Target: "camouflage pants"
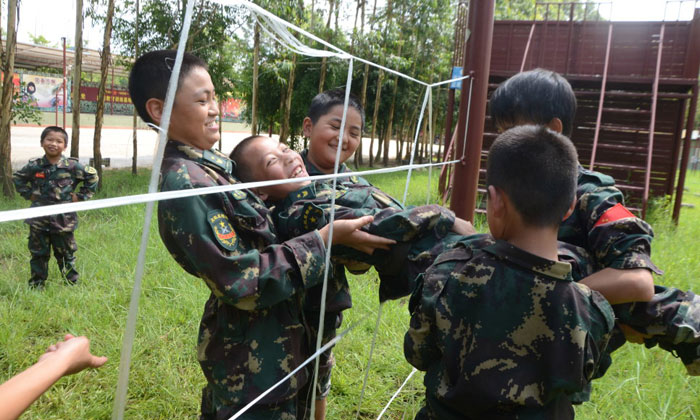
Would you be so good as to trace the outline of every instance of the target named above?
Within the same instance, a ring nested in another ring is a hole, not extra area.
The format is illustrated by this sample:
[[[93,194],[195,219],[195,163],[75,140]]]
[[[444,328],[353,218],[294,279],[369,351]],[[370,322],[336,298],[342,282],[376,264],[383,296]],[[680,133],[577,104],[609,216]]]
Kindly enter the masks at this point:
[[[700,375],[700,297],[689,291],[685,292],[675,288],[669,288],[661,286],[655,286],[655,294],[650,302],[639,302],[624,304],[612,305],[619,322],[631,327],[646,336],[644,342],[647,347],[652,347],[656,345],[677,355],[686,367],[690,375],[696,376]]]
[[[77,249],[77,245],[75,241],[73,232],[64,232],[56,233],[37,229],[30,227],[28,242],[28,248],[31,254],[30,266],[31,268],[31,277],[28,283],[33,286],[40,286],[44,284],[48,276],[48,264],[50,257],[50,251],[53,247],[53,252],[63,277],[69,282],[73,283],[77,282],[79,275],[75,267],[75,260],[74,253]]]
[[[296,411],[297,402],[295,398],[272,405],[255,405],[238,418],[242,420],[297,420]],[[245,406],[245,403],[238,406],[231,406],[223,404],[222,401],[218,400],[208,385],[202,392],[201,413],[200,420],[227,420],[233,416]]]

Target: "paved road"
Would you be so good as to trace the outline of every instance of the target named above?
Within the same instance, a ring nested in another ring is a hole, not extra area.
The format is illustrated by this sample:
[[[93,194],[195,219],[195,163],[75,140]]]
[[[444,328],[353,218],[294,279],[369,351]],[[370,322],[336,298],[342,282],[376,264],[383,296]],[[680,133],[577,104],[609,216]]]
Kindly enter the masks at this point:
[[[101,145],[101,151],[103,158],[111,158],[110,167],[130,167],[133,153],[132,130],[121,128],[104,128],[102,132]],[[11,131],[11,159],[13,169],[19,169],[30,159],[42,156],[44,151],[40,146],[40,137],[43,127],[13,127]],[[152,165],[157,139],[157,133],[149,129],[139,129],[138,134],[138,154],[137,165],[141,167],[148,167]],[[94,128],[80,128],[80,149],[79,158],[81,162],[87,163],[93,154],[93,144]],[[222,138],[222,151],[230,151],[239,141],[248,136],[249,132],[224,132]],[[71,135],[71,129],[67,128],[69,138]]]
[[[115,168],[131,167],[133,146],[131,128],[102,128],[101,151],[103,158],[110,158],[110,167]],[[43,156],[43,150],[40,146],[40,137],[43,127],[14,126],[11,131],[11,159],[13,169],[18,169],[25,165],[29,159]],[[137,166],[142,167],[148,167],[152,166],[157,140],[157,133],[150,129],[138,129],[138,153]],[[79,160],[83,163],[87,164],[93,155],[93,145],[94,127],[83,127],[80,131],[80,147]],[[237,143],[249,135],[249,131],[224,131],[222,137],[222,152],[229,153]],[[363,138],[363,153],[368,161],[369,138]],[[393,139],[389,149],[390,158],[394,160],[396,153],[396,146]],[[434,153],[438,153],[438,147],[434,145]],[[70,139],[72,129],[67,128]],[[64,155],[69,155],[70,145]],[[374,149],[376,153],[376,143]]]

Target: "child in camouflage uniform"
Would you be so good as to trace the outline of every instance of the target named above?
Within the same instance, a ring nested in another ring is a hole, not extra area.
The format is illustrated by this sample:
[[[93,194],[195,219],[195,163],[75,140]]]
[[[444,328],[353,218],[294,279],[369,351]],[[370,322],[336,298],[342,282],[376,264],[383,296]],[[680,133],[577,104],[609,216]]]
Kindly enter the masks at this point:
[[[310,355],[300,306],[305,290],[322,282],[328,226],[282,243],[276,235],[268,210],[262,201],[245,189],[232,192],[196,196],[162,201],[158,207],[158,220],[161,239],[175,260],[189,273],[202,279],[211,290],[200,325],[197,356],[208,383],[202,392],[201,419],[228,419],[299,366]],[[160,191],[171,191],[239,183],[232,173],[233,164],[228,158],[212,148],[219,139],[217,106],[213,84],[204,61],[185,52],[179,77],[161,172]],[[175,51],[164,50],[145,53],[134,64],[129,77],[129,91],[136,110],[145,122],[160,124],[169,80],[176,55]],[[302,369],[263,398],[244,415],[246,419],[296,419],[297,392],[308,380],[308,369]],[[334,224],[333,242],[368,249],[386,246],[390,241],[368,235],[358,230],[369,218],[339,221]]]
[[[565,137],[541,126],[524,126],[508,130],[496,139],[489,153],[487,168],[487,217],[491,235],[466,236],[451,249],[442,253],[420,279],[408,305],[412,317],[404,343],[405,358],[419,370],[425,371],[426,405],[417,413],[416,419],[506,419],[527,418],[570,419],[574,417],[573,403],[581,402],[578,396],[598,372],[599,356],[606,346],[614,321],[612,309],[603,296],[572,279],[570,264],[558,261],[557,232],[561,220],[572,212],[575,198],[577,156],[573,144]]]
[[[700,375],[700,297],[692,292],[653,284],[652,272],[662,274],[650,259],[650,245],[654,232],[649,224],[635,216],[624,207],[624,197],[612,177],[584,169],[579,164],[576,196],[577,200],[573,213],[562,224],[559,231],[559,240],[584,248],[592,256],[593,273],[580,281],[602,293],[613,306],[621,327],[630,341],[639,342],[643,339],[647,347],[659,346],[678,355],[690,375]],[[544,124],[557,131],[571,136],[576,108],[576,99],[570,84],[556,72],[540,69],[519,73],[504,82],[492,94],[489,107],[493,122],[497,129],[504,130],[519,124]],[[608,349],[612,351],[624,344],[624,337],[618,329]]]
[[[13,174],[13,179],[17,192],[24,198],[31,201],[31,207],[81,201],[91,198],[96,191],[98,183],[98,176],[95,168],[81,165],[76,158],[67,158],[62,155],[67,146],[67,132],[60,127],[51,126],[44,129],[41,134],[41,145],[45,152],[43,157],[32,160],[21,169]],[[28,246],[32,256],[30,261],[31,275],[29,282],[30,287],[43,288],[48,275],[48,262],[52,248],[63,278],[70,284],[75,284],[80,276],[76,269],[74,252],[78,249],[73,234],[79,223],[75,212],[34,218],[25,221],[30,227]]]
[[[449,232],[454,229],[464,234],[471,232],[471,225],[454,217],[452,211],[436,205],[428,205],[407,209],[380,190],[368,184],[345,182],[338,184],[335,191],[327,181],[301,181],[252,189],[267,203],[274,206],[273,215],[279,234],[282,238],[294,237],[316,229],[329,222],[331,197],[335,195],[335,219],[343,219],[370,215],[374,216],[374,221],[365,227],[368,232],[398,241],[390,253],[378,249],[372,256],[344,247],[335,247],[333,253],[334,270],[329,275],[326,309],[326,320],[332,320],[324,326],[324,343],[331,339],[339,325],[333,322],[343,310],[351,306],[349,289],[344,270],[345,264],[355,273],[359,263],[364,265],[358,271],[365,271],[367,264],[374,265],[380,277],[379,295],[380,301],[406,296],[412,290],[417,269],[411,264],[406,264],[406,258],[419,251],[414,250],[412,244],[416,243],[432,245],[446,238]],[[230,155],[236,163],[238,177],[245,182],[261,181],[308,177],[301,155],[285,145],[267,137],[252,136],[240,142]],[[313,295],[313,306],[306,295],[305,311],[312,337],[317,329],[320,307],[320,296]],[[330,372],[332,368],[332,360],[329,352],[322,361],[320,372],[322,387],[318,397],[325,397],[330,389]],[[342,276],[335,275],[341,270]]]

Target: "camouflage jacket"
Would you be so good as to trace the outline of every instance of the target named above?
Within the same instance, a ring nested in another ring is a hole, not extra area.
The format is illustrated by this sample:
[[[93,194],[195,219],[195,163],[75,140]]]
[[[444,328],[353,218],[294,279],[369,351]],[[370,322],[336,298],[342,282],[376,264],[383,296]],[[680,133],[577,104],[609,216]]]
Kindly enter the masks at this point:
[[[74,192],[80,201],[90,199],[97,190],[99,176],[94,168],[80,164],[77,159],[62,157],[56,164],[52,164],[44,157],[31,160],[21,169],[13,174],[13,181],[17,192],[24,198],[32,201],[31,207],[72,202],[72,195]],[[77,228],[78,218],[75,212],[28,219],[24,221],[34,228],[54,232],[72,232]]]
[[[558,239],[586,249],[593,257],[596,271],[607,267],[620,269],[637,268],[647,268],[659,274],[663,274],[652,262],[650,256],[650,245],[653,238],[653,231],[650,225],[624,208],[624,197],[620,190],[616,188],[612,177],[596,172],[586,170],[579,166],[579,171],[576,196],[577,201],[573,214],[560,225]]]
[[[163,242],[175,260],[189,273],[202,279],[212,292],[205,306],[198,339],[198,360],[215,395],[229,405],[241,405],[249,402],[297,367],[310,353],[301,314],[302,290],[322,282],[325,247],[320,235],[315,231],[280,244],[267,208],[256,196],[246,190],[213,194],[161,201],[158,207],[159,232]],[[202,151],[171,140],[167,144],[161,172],[160,191],[168,191],[226,185],[239,182],[231,176],[232,162],[224,155],[214,150]],[[303,368],[293,377],[266,396],[261,403],[268,404],[292,398],[309,376]]]
[[[409,303],[411,315],[410,326],[404,341],[404,353],[410,364],[426,372],[424,380],[428,408],[434,418],[444,419],[481,418],[516,418],[527,413],[534,418],[573,418],[572,396],[585,388],[596,372],[600,353],[605,349],[614,320],[612,308],[600,294],[572,281],[569,264],[538,257],[488,235],[474,235],[465,238],[440,256],[424,275],[419,276],[418,283]]]
[[[374,221],[365,228],[370,233],[396,240],[398,244],[391,252],[378,250],[371,256],[355,250],[340,246],[333,246],[333,255],[336,262],[347,264],[351,267],[356,267],[358,262],[375,266],[381,279],[379,294],[381,300],[407,295],[412,289],[413,281],[400,274],[412,242],[423,237],[431,237],[433,244],[448,233],[454,224],[454,212],[436,205],[429,205],[404,209],[399,203],[376,187],[357,183],[338,184],[334,193],[333,186],[323,181],[316,181],[292,193],[281,203],[275,206],[274,216],[281,236],[285,238],[297,236],[324,225],[330,220],[331,200],[335,193],[335,219],[349,219],[369,215],[374,216]],[[338,303],[338,299],[341,295],[347,299],[346,304],[350,303],[350,296],[345,276],[339,277],[334,276],[332,286],[329,279],[329,289],[335,292],[334,300],[327,300],[327,311],[333,311]],[[311,299],[312,295],[308,293],[307,298]],[[320,299],[313,303],[319,303]]]
[[[304,162],[307,172],[310,176],[327,175],[319,170],[314,164],[309,161],[308,156],[308,149],[304,149],[300,154]],[[355,176],[349,177],[342,177],[338,178],[338,183],[345,184],[350,184],[373,185],[363,177]],[[338,172],[341,173],[350,172],[350,171],[346,164],[340,164]],[[332,179],[329,179],[324,182],[331,183]]]

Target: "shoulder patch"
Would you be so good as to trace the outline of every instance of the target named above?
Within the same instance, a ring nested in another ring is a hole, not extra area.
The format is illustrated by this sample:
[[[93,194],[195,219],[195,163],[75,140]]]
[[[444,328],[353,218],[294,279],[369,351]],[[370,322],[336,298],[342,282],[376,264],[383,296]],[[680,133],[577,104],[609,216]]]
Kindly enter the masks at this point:
[[[359,183],[359,178],[356,176],[352,176],[349,178],[352,183]]]
[[[619,220],[627,218],[635,218],[636,216],[620,203],[617,203],[616,205],[610,208],[603,213],[594,225],[594,228],[604,224],[610,223]]]
[[[237,200],[240,201],[246,198],[246,193],[242,190],[235,190],[232,192],[232,196]]]
[[[304,205],[302,213],[303,214],[302,218],[303,226],[306,231],[319,227],[319,223],[325,224],[325,218],[323,210],[319,207],[312,203],[309,202]]]
[[[220,210],[212,210],[207,213],[207,218],[208,222],[212,228],[215,237],[220,245],[225,249],[231,251],[236,250],[237,240],[237,236],[227,216]]]
[[[96,174],[97,172],[95,168],[91,166],[86,165],[85,167],[84,165],[84,171],[89,174]]]

